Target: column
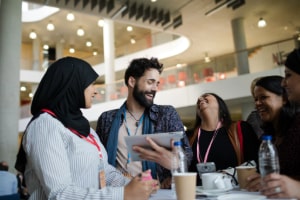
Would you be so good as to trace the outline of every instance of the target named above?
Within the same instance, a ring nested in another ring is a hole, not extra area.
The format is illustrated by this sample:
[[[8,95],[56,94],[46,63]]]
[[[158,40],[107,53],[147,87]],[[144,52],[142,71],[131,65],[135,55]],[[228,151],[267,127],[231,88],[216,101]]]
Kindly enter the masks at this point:
[[[234,43],[236,54],[236,62],[238,70],[238,75],[245,74],[249,73],[249,69],[248,54],[246,40],[244,28],[244,19],[242,18],[236,18],[231,21],[233,36]],[[244,103],[241,107],[242,115],[242,119],[245,120],[248,116],[250,112],[254,109],[254,105],[252,104]],[[249,86],[249,91],[250,89],[250,84]]]
[[[115,79],[115,67],[114,63],[115,55],[114,36],[114,27],[113,20],[109,19],[104,19],[103,34],[104,54],[105,75],[105,84],[107,85],[106,92],[106,100],[109,100],[111,93],[112,95],[115,91],[115,87],[114,83]]]
[[[18,125],[20,113],[20,79],[19,72],[20,74],[21,46],[21,14],[22,0],[1,0],[0,9],[0,81],[0,95],[1,93],[0,109],[0,158],[8,162],[11,171],[15,171],[14,166],[18,149]]]
[[[33,65],[32,69],[38,71],[40,70],[40,40],[41,39],[37,38],[33,40],[32,41],[33,60]]]
[[[56,60],[57,60],[63,57],[63,48],[64,46],[62,42],[58,41],[56,44]]]
[[[238,70],[238,75],[250,73],[249,72],[248,54],[246,41],[244,27],[243,21],[244,22],[243,18],[236,18],[231,21],[235,50],[237,53],[236,57]]]

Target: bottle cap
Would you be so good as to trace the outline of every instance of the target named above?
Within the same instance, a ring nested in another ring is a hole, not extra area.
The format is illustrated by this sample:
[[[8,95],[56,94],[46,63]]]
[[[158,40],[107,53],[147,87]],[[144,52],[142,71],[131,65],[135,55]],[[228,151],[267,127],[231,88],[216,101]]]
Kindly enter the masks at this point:
[[[174,146],[181,146],[182,145],[181,141],[175,141],[174,144]]]
[[[262,140],[272,140],[272,136],[270,135],[263,135],[262,138]]]

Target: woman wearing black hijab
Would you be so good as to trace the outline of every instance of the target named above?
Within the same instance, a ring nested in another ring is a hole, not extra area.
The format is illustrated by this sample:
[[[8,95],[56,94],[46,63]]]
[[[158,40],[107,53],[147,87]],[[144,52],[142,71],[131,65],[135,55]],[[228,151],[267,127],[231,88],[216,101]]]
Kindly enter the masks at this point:
[[[22,141],[22,145],[17,160],[16,167],[19,171],[23,171],[30,195],[30,199],[42,200],[48,199],[132,199],[135,197],[142,199],[147,199],[152,191],[157,189],[157,181],[141,181],[141,177],[135,177],[131,181],[125,177],[107,162],[107,153],[98,138],[94,130],[90,128],[88,120],[82,115],[81,108],[90,108],[96,92],[95,88],[93,84],[98,75],[87,62],[73,57],[67,57],[54,62],[48,69],[41,81],[32,101],[31,111],[33,116],[26,130]],[[144,173],[141,175],[145,176],[148,174]]]

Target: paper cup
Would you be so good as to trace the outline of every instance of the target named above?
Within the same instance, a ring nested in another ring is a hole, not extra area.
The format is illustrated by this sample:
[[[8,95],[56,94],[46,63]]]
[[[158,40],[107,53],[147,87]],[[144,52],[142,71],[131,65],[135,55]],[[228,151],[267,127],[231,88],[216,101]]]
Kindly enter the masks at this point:
[[[185,172],[187,173],[176,173],[173,175],[174,177],[177,200],[193,200],[195,199],[196,189],[196,179],[197,173],[191,173]]]
[[[245,189],[246,186],[248,182],[247,179],[250,175],[255,174],[256,174],[256,167],[254,166],[238,166],[237,168],[236,166],[238,181],[240,189]]]

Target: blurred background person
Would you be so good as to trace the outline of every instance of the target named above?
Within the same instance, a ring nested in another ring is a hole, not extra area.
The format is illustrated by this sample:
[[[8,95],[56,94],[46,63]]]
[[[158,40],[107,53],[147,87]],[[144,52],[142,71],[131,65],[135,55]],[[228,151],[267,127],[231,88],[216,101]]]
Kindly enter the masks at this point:
[[[252,127],[258,138],[260,138],[263,133],[263,131],[261,127],[262,126],[262,122],[260,117],[256,109],[256,107],[248,116],[246,120]],[[256,77],[251,83],[250,89],[252,97],[254,98],[254,89],[256,82],[262,77]]]
[[[18,184],[17,180],[16,175],[8,171],[9,169],[8,163],[4,161],[1,161],[0,164],[0,196],[12,195],[18,193]]]

